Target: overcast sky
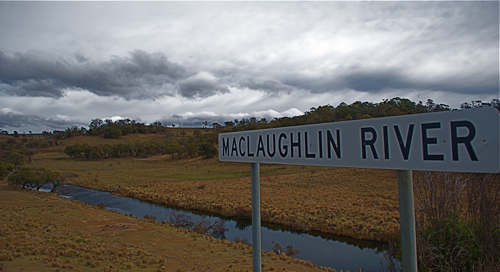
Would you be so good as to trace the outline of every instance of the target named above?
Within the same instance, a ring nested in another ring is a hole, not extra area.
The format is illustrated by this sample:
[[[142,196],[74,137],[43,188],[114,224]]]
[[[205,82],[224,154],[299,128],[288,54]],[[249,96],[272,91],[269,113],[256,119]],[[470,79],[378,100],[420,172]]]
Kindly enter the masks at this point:
[[[499,2],[181,2],[0,2],[0,129],[23,132],[62,129],[73,125],[86,126],[94,118],[127,118],[149,123],[160,120],[164,125],[201,126],[203,121],[218,122],[252,117],[272,119],[278,117],[299,115],[313,107],[329,104],[335,106],[342,102],[368,101],[376,103],[396,96],[424,102],[429,98],[457,109],[462,102],[474,100],[490,101],[499,97]]]

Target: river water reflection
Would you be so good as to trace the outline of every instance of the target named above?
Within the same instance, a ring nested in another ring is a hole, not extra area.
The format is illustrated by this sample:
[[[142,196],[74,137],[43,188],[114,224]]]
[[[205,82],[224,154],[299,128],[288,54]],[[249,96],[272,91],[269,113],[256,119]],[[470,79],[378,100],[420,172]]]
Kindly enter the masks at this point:
[[[381,262],[384,258],[381,251],[384,243],[373,241],[361,240],[340,236],[325,234],[318,232],[301,232],[279,225],[262,222],[262,248],[267,251],[272,250],[273,241],[280,244],[284,248],[287,244],[292,244],[294,248],[299,249],[300,253],[294,257],[310,261],[319,266],[327,266],[339,270],[347,270],[354,271],[360,268],[364,271],[381,271]],[[101,203],[105,205],[107,209],[118,211],[122,213],[133,214],[134,217],[141,218],[147,215],[155,216],[158,221],[169,221],[171,213],[182,213],[190,217],[194,223],[203,220],[214,221],[218,219],[226,219],[226,226],[225,239],[233,241],[237,238],[251,240],[251,221],[247,220],[236,221],[232,219],[218,217],[197,211],[176,209],[131,198],[113,195],[108,192],[100,191],[76,186],[68,185],[67,190],[60,196],[69,198],[95,205]]]

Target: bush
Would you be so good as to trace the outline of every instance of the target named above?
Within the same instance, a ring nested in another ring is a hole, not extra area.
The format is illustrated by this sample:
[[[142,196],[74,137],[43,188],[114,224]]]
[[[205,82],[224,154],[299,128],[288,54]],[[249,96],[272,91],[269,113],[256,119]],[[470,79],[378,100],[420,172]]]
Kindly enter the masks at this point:
[[[281,249],[283,248],[278,244],[280,243],[274,243],[276,242],[272,241],[273,245],[273,252],[278,255],[280,255],[283,253],[288,256],[293,256],[299,254],[300,250],[298,249],[294,249],[292,244],[287,245],[285,249]]]
[[[14,165],[13,165],[9,163],[5,163],[1,161],[0,162],[0,179],[2,179],[6,176],[14,169]]]
[[[155,216],[146,214],[143,218],[147,220],[155,222],[156,221],[156,217]]]
[[[243,239],[236,237],[235,240],[236,243],[240,243],[245,245],[252,246],[252,243],[247,240],[249,239],[245,238]]]
[[[207,159],[211,158],[217,155],[218,153],[218,151],[212,144],[208,143],[202,143],[198,148],[199,154],[206,156]]]
[[[446,173],[434,172],[415,172],[414,181],[417,233],[417,241],[419,268],[420,271],[500,271],[500,188],[499,175]]]
[[[25,164],[27,160],[26,156],[25,156],[20,152],[16,150],[12,150],[9,154],[7,158],[6,162],[11,164],[17,167],[18,166]]]
[[[64,183],[61,176],[59,172],[53,172],[50,170],[42,168],[29,168],[25,167],[15,171],[12,176],[8,177],[8,180],[12,186],[13,185],[21,186],[24,188],[36,188],[38,191],[43,185],[51,183],[54,185],[54,189],[58,186]]]

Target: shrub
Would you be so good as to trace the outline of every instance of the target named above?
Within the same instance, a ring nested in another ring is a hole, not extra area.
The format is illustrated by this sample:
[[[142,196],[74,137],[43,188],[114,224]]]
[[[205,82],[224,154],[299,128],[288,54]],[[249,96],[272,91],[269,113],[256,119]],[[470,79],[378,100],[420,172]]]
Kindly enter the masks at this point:
[[[6,176],[14,169],[14,165],[9,163],[5,163],[1,161],[0,162],[0,179],[2,179]]]
[[[16,150],[12,150],[9,154],[6,160],[6,162],[11,164],[17,167],[18,166],[25,164],[27,160],[26,156],[25,156],[20,152]]]
[[[282,247],[278,244],[280,243],[276,243],[273,241],[272,240],[273,246],[272,250],[275,254],[280,255],[283,253],[288,256],[293,256],[299,254],[300,250],[298,249],[294,249],[292,244],[287,245],[286,248],[287,249],[282,249]]]
[[[191,217],[181,213],[177,213],[173,212],[170,216],[170,220],[169,220],[172,225],[178,227],[189,227],[193,226],[194,223],[191,221]]]
[[[43,185],[51,183],[54,185],[54,188],[65,182],[64,181],[59,172],[53,172],[50,170],[42,168],[25,168],[27,167],[16,170],[13,175],[8,178],[9,184],[21,186],[25,188],[36,188],[38,191]]]
[[[156,221],[156,217],[155,216],[146,214],[145,216],[144,214],[144,219],[151,221],[154,221],[152,222]]]
[[[212,157],[216,156],[218,151],[217,150],[212,144],[208,143],[204,142],[206,143],[202,143],[198,148],[198,151],[200,155],[202,155],[206,156],[206,159],[212,158]]]
[[[240,243],[245,245],[252,246],[252,243],[249,242],[247,238],[241,239],[237,237],[236,236],[235,241],[236,243]]]
[[[467,174],[432,172],[414,172],[414,184],[417,236],[418,264],[420,271],[500,271],[500,189],[499,174]],[[393,241],[389,255],[396,257],[401,254],[397,241]],[[394,271],[394,264],[388,263],[393,266],[386,269]]]

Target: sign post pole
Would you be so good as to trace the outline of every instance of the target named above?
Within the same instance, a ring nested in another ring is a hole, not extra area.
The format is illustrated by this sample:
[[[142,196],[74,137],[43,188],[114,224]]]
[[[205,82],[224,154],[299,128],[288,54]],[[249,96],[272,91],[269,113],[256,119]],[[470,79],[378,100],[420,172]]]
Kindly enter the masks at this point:
[[[417,272],[417,261],[416,240],[415,223],[414,202],[413,193],[412,170],[397,170],[398,181],[399,201],[401,237],[402,257],[402,267],[404,272]]]
[[[261,272],[262,268],[261,263],[261,227],[260,204],[260,170],[259,163],[251,163],[251,192],[252,214],[252,233],[253,255],[253,272]]]

